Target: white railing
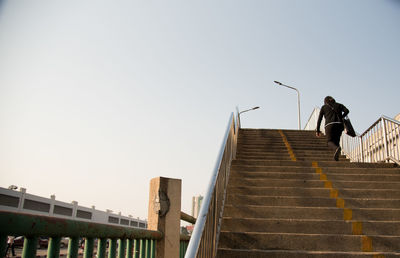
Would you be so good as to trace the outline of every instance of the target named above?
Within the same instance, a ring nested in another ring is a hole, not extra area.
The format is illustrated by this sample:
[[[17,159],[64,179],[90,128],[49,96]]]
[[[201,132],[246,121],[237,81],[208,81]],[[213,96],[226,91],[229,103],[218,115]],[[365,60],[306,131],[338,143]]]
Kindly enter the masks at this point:
[[[216,256],[220,228],[224,206],[228,181],[230,172],[231,161],[235,158],[236,153],[237,139],[239,131],[238,123],[235,123],[235,119],[232,112],[225,134],[215,166],[210,180],[209,185],[201,206],[200,210],[188,247],[185,258],[204,257],[211,258]]]
[[[315,130],[317,126],[317,122],[320,111],[320,108],[316,107],[311,114],[308,121],[305,126],[304,129],[305,130]],[[322,133],[326,133],[325,132],[324,126],[325,124],[324,118],[321,123],[321,128],[320,128]]]
[[[362,134],[355,137],[351,137],[345,134],[342,135],[341,144],[342,150],[351,161],[356,162],[383,162],[388,161],[394,162],[400,165],[400,122],[385,116],[383,116],[374,123]]]

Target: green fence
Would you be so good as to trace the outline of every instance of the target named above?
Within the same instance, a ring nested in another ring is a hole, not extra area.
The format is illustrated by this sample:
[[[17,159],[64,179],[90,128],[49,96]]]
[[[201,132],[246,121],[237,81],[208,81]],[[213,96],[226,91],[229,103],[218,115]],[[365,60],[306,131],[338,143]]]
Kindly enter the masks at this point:
[[[79,245],[80,239],[85,238],[83,257],[88,258],[94,256],[96,250],[96,254],[98,258],[102,258],[106,257],[111,258],[117,257],[122,258],[146,258],[156,257],[155,250],[156,241],[164,236],[158,231],[140,229],[88,222],[58,218],[43,216],[10,212],[0,211],[0,255],[5,254],[7,243],[7,236],[24,236],[24,242],[23,246],[22,257],[27,258],[36,257],[38,242],[39,237],[49,237],[47,252],[47,257],[59,257],[60,251],[60,241],[62,237],[69,237],[68,252],[67,257],[71,258],[78,257]],[[189,237],[181,237],[180,252],[180,257],[184,257],[189,239]]]

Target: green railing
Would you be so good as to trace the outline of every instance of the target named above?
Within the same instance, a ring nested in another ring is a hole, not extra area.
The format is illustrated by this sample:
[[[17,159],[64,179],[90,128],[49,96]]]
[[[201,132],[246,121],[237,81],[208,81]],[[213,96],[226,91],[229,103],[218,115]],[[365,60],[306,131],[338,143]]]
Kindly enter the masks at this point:
[[[148,258],[156,257],[155,250],[156,241],[164,236],[161,232],[149,230],[117,226],[88,222],[36,215],[18,213],[12,212],[0,211],[0,255],[5,254],[7,243],[7,236],[11,235],[16,236],[24,236],[24,241],[22,253],[22,257],[27,258],[36,257],[39,236],[49,237],[47,253],[47,257],[59,257],[60,251],[60,241],[62,237],[69,237],[68,251],[67,258],[73,258],[78,257],[79,243],[79,238],[85,238],[83,257],[88,258],[94,256],[95,245],[97,245],[97,258],[105,258],[108,252],[108,258],[120,257],[119,258]],[[180,257],[184,257],[189,240],[189,237],[181,236],[180,251]]]

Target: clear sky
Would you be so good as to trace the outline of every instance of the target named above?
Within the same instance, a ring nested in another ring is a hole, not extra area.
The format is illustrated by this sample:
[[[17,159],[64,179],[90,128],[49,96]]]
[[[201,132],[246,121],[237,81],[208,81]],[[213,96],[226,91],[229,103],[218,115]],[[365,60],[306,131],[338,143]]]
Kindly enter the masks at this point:
[[[52,1],[11,0],[0,2],[0,186],[7,187],[12,184],[27,188],[29,193],[48,197],[54,193],[58,200],[69,202],[76,199],[80,205],[112,210],[146,219],[150,178],[161,176],[182,179],[182,210],[191,213],[191,197],[205,192],[230,114],[238,105],[241,110],[257,106],[262,108],[242,115],[242,125],[251,128],[297,128],[297,96],[293,90],[277,86],[273,81],[277,80],[300,89],[302,125],[304,126],[314,107],[321,106],[324,96],[331,95],[350,109],[350,117],[356,130],[361,133],[382,115],[393,117],[400,112],[400,0],[305,0],[301,1],[289,0],[123,1]]]

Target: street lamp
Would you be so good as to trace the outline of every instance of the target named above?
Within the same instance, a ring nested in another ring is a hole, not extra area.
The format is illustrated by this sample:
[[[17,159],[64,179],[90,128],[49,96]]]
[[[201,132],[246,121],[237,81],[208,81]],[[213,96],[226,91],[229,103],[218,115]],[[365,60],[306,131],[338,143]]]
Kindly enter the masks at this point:
[[[277,81],[275,81],[273,82],[281,86],[282,86],[295,90],[297,92],[298,100],[298,122],[299,130],[301,130],[301,126],[300,109],[300,94],[298,90],[299,89],[297,89],[293,87],[289,86]]]
[[[255,110],[260,108],[257,106],[255,107],[254,107],[250,109],[245,110],[238,113],[238,118],[239,128],[241,128],[240,115],[240,114],[250,111]]]

